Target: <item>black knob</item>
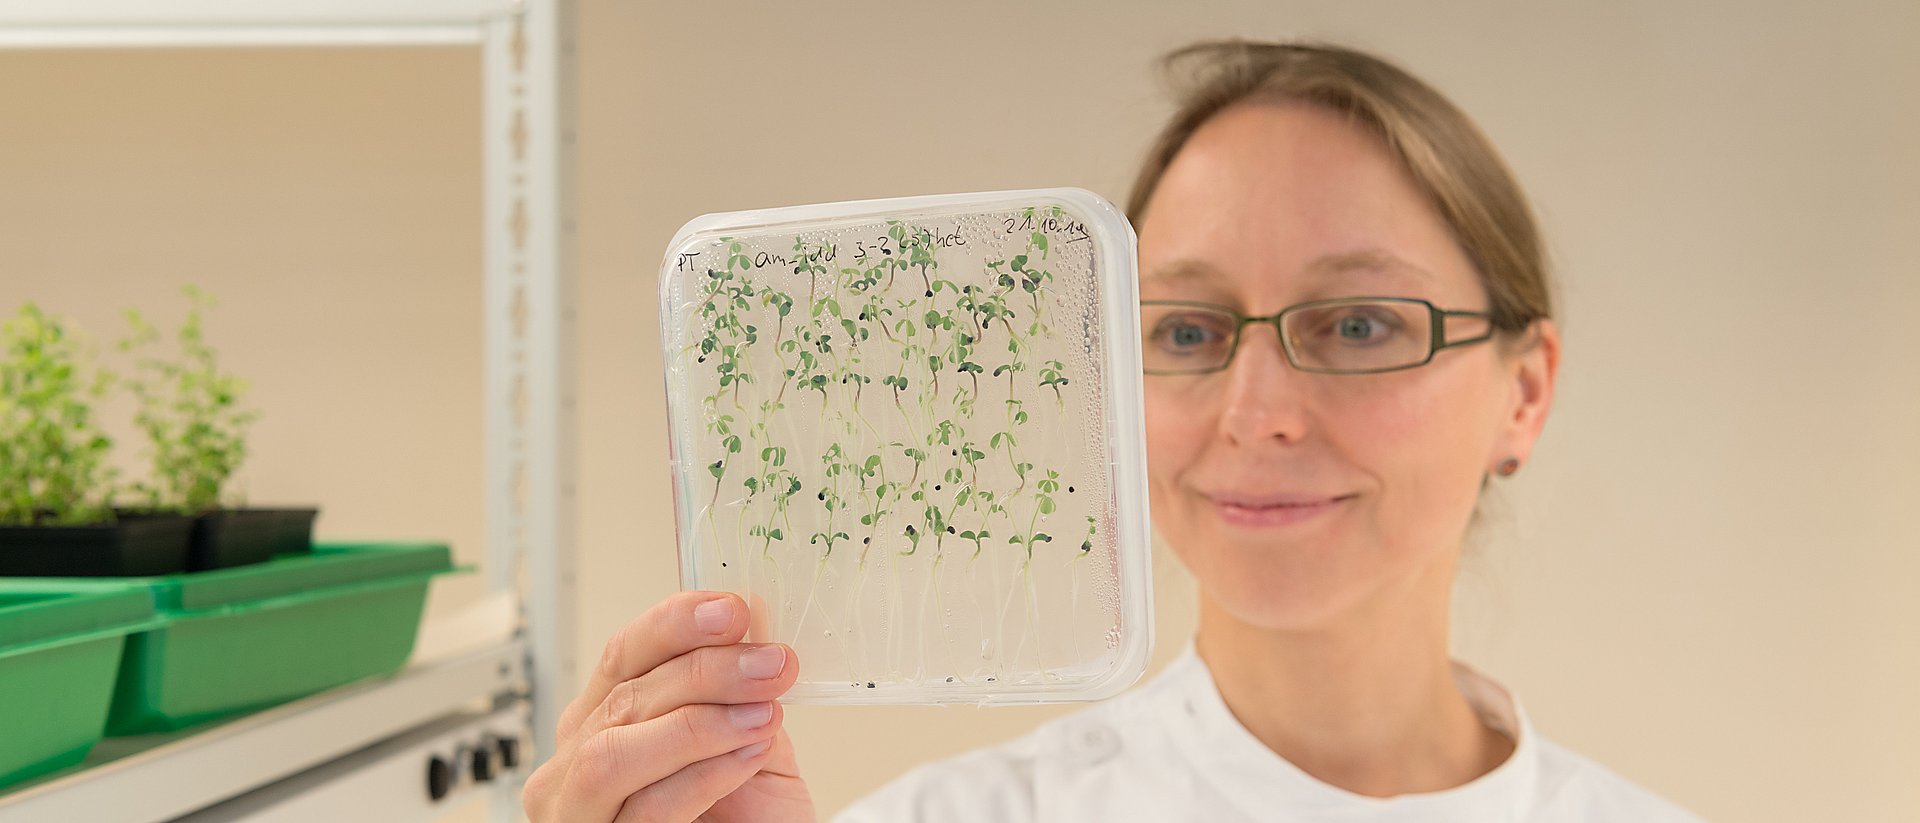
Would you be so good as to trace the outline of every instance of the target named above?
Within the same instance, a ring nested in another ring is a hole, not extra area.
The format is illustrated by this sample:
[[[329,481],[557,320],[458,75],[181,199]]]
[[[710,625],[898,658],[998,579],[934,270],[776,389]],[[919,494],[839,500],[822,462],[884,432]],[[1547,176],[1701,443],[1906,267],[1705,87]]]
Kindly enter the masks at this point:
[[[492,748],[483,744],[472,752],[472,776],[477,781],[490,781],[495,777],[494,766],[494,752]]]
[[[431,800],[438,801],[446,797],[450,790],[453,779],[453,765],[447,760],[437,755],[430,758],[427,773],[427,788]]]
[[[500,762],[503,768],[510,769],[516,768],[519,764],[518,749],[519,740],[515,738],[502,738],[497,741],[500,757]]]

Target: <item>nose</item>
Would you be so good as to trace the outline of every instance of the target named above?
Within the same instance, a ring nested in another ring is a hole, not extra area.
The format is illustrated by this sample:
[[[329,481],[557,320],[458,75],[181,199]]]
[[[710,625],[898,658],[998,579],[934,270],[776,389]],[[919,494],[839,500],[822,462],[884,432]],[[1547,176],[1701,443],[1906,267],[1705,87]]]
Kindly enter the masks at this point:
[[[1276,330],[1271,323],[1249,324],[1242,332],[1237,352],[1226,373],[1225,406],[1220,417],[1221,433],[1236,446],[1248,446],[1270,441],[1299,442],[1306,432],[1305,379],[1311,377],[1289,365]]]

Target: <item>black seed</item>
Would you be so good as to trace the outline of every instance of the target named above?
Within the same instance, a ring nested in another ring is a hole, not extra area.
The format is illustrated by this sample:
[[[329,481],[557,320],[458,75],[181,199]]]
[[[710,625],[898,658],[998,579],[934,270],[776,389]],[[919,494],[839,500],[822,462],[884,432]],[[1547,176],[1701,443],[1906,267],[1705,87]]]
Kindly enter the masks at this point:
[[[952,526],[948,526],[947,533],[952,534],[956,533],[956,529]]]
[[[863,544],[870,544],[871,537],[866,537],[862,540]]]
[[[697,363],[704,363],[706,359],[704,355],[697,358]]]
[[[875,688],[875,682],[869,681],[866,685],[867,689],[871,689]]]
[[[959,454],[957,450],[952,450],[952,455],[954,456],[958,456],[958,453]]]
[[[950,683],[954,682],[955,678],[951,676],[950,676],[946,678],[946,682]]]
[[[817,499],[823,501],[825,496],[824,491],[822,491],[817,495]]]
[[[723,568],[725,568],[729,566],[726,562],[722,562],[721,564]]]
[[[925,292],[925,296],[928,297],[932,297],[934,293],[930,290]]]
[[[1073,486],[1069,486],[1068,491],[1072,494],[1075,490]]]
[[[933,488],[934,488],[935,491],[939,491],[942,488],[940,484],[935,484]]]

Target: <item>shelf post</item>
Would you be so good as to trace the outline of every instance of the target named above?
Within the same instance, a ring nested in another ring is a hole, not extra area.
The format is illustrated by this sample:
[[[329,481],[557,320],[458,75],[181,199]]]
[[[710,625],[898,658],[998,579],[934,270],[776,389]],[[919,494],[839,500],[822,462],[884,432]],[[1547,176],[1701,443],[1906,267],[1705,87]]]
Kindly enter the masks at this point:
[[[487,23],[484,51],[485,258],[487,565],[489,589],[521,591],[532,678],[534,763],[552,754],[558,714],[576,689],[576,549],[575,200],[575,0],[524,0],[513,12]]]

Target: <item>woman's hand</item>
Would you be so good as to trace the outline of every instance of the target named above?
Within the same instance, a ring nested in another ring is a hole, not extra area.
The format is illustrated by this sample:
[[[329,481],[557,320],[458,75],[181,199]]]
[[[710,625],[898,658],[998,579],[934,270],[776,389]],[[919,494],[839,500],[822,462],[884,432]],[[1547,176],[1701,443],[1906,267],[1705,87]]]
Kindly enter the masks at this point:
[[[775,700],[797,680],[798,659],[787,645],[741,643],[749,627],[749,609],[737,595],[714,592],[684,592],[668,598],[623,627],[610,641],[586,688],[565,710],[558,724],[556,754],[531,775],[523,793],[524,810],[535,823],[629,823],[633,821],[815,821],[811,798],[798,773],[792,746],[782,727],[783,710]]]

